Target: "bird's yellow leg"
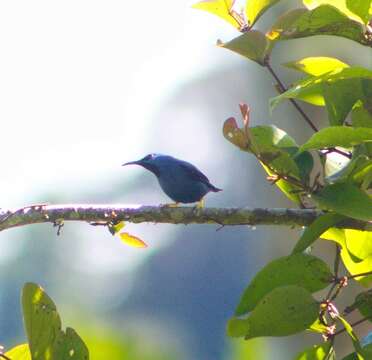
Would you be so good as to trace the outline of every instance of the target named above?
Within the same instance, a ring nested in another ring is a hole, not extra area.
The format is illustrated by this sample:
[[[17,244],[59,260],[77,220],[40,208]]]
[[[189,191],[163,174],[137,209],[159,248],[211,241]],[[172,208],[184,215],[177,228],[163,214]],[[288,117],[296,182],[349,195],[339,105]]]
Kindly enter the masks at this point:
[[[172,208],[179,207],[179,202],[175,202],[175,203],[164,204],[160,206],[162,207],[167,207]]]
[[[203,197],[196,205],[196,208],[201,209],[205,207],[205,202]]]

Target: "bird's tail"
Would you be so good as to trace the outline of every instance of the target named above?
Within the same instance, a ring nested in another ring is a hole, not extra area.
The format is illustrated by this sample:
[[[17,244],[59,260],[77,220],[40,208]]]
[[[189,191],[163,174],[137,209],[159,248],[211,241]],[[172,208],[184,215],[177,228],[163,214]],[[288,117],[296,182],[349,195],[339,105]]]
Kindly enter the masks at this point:
[[[219,188],[218,188],[213,185],[209,183],[209,185],[210,191],[215,192],[219,192],[223,190]]]

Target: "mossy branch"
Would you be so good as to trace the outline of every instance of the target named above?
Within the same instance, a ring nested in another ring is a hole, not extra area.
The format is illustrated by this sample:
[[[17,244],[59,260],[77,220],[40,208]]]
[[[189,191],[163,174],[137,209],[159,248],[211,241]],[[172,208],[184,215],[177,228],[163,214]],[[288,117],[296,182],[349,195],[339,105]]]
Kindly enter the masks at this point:
[[[306,226],[310,224],[324,212],[309,209],[261,208],[206,208],[200,209],[193,207],[178,207],[121,205],[66,204],[56,205],[48,205],[40,204],[13,210],[2,210],[0,214],[0,231],[11,228],[40,223],[50,223],[58,225],[68,221],[78,221],[98,224],[116,223],[122,221],[138,223],[198,224],[216,224],[221,226],[246,225],[273,225],[296,226]],[[359,229],[371,228],[371,224],[350,219],[338,226]]]

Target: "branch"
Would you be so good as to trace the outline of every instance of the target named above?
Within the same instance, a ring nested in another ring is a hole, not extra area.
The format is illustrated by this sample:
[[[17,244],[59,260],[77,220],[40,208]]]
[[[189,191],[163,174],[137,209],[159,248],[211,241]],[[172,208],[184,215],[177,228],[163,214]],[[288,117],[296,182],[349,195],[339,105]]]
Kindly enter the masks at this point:
[[[80,221],[90,223],[104,223],[124,221],[135,223],[142,223],[146,222],[157,223],[186,224],[218,224],[222,226],[229,225],[274,225],[297,226],[306,226],[310,224],[324,212],[308,209],[289,209],[279,208],[275,209],[255,208],[205,208],[201,209],[185,206],[179,207],[127,205],[63,204],[65,205],[33,205],[15,210],[1,211],[0,216],[0,231],[16,227],[39,223],[51,223],[55,225],[60,225],[67,221]],[[358,229],[366,229],[371,224],[351,219],[337,226]]]

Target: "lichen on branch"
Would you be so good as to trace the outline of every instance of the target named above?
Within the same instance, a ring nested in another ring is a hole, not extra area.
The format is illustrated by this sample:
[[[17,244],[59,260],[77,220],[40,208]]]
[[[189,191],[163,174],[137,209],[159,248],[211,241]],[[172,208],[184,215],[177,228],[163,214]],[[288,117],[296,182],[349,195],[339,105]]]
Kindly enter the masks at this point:
[[[0,231],[16,227],[40,223],[51,223],[57,226],[65,222],[74,221],[108,224],[123,221],[135,223],[157,223],[180,224],[213,224],[223,226],[250,225],[308,226],[324,212],[310,209],[260,208],[205,208],[201,209],[188,206],[174,207],[158,206],[110,204],[72,204],[50,205],[39,204],[25,207],[19,209],[7,210],[2,209],[0,216]],[[351,219],[345,222],[337,226],[359,229],[367,229],[371,224]]]

